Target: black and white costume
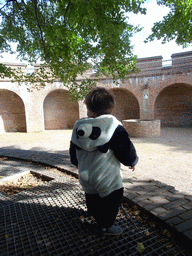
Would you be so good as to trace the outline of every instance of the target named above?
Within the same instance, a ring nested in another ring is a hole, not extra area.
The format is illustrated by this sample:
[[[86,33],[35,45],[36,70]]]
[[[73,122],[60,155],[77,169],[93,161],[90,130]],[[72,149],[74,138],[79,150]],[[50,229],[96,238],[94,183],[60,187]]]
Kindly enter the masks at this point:
[[[70,151],[71,163],[78,167],[79,173],[79,180],[82,187],[86,194],[87,203],[90,207],[91,199],[88,199],[92,194],[94,198],[98,197],[105,200],[110,194],[114,194],[115,192],[123,189],[122,176],[120,168],[121,163],[127,166],[135,166],[138,161],[138,158],[134,147],[125,129],[119,121],[112,115],[106,114],[93,118],[83,118],[76,121],[73,130]],[[111,225],[114,223],[106,225]]]

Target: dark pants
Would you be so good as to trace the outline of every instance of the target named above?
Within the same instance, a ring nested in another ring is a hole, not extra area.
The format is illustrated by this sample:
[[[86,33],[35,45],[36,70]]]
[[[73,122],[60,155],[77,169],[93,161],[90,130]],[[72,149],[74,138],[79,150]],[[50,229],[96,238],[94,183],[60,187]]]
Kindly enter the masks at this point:
[[[123,188],[120,189],[113,192],[107,196],[102,198],[97,194],[89,194],[85,193],[86,199],[86,203],[88,210],[89,214],[91,214],[94,218],[100,228],[107,228],[111,227],[114,223],[120,206],[122,201],[123,195]]]

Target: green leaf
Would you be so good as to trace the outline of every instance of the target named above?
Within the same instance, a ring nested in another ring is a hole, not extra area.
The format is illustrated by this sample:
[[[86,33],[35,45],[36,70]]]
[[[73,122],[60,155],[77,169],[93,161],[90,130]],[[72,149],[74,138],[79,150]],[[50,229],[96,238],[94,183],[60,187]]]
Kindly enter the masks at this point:
[[[8,1],[0,7],[1,20],[0,33],[0,52],[11,51],[11,42],[17,42],[17,52],[19,60],[26,60],[33,64],[41,60],[43,68],[39,68],[32,75],[26,74],[21,70],[8,69],[2,65],[0,67],[0,73],[3,78],[8,77],[19,83],[24,83],[32,87],[40,88],[56,80],[61,81],[72,93],[72,97],[76,99],[82,99],[94,83],[88,77],[80,83],[75,83],[78,74],[84,74],[90,67],[89,62],[91,61],[93,69],[97,71],[97,76],[103,75],[112,77],[114,81],[118,79],[127,79],[129,74],[138,71],[135,66],[135,57],[132,52],[131,37],[139,28],[129,24],[126,18],[127,13],[145,13],[145,9],[142,6],[143,0],[131,1],[118,1],[114,0],[100,1],[91,0],[87,1],[68,1],[64,0],[44,1],[39,0],[33,1],[28,0],[24,1]]]
[[[170,232],[166,229],[163,231],[163,235],[165,235],[170,238],[171,236]]]
[[[137,243],[137,245],[136,249],[141,253],[143,253],[145,250],[145,245],[144,247],[143,243]]]
[[[169,8],[170,8],[170,12],[165,16],[164,16],[162,21],[156,22],[152,28],[152,34],[144,41],[146,42],[156,40],[154,39],[162,40],[162,43],[165,43],[171,40],[175,40],[178,45],[183,45],[181,46],[186,47],[192,44],[192,35],[191,30],[192,22],[191,18],[192,14],[192,0],[187,0],[183,1],[177,0],[159,0],[158,3],[159,5],[163,5]]]

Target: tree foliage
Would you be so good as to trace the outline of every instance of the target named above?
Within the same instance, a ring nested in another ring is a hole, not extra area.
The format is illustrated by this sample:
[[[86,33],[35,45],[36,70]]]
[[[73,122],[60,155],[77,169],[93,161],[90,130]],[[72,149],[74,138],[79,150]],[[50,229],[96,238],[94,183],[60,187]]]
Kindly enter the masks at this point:
[[[163,44],[164,43],[171,40],[175,40],[178,45],[181,45],[185,47],[189,46],[192,42],[192,0],[160,0],[156,2],[160,5],[162,5],[170,8],[170,12],[165,16],[164,16],[162,21],[154,23],[154,25],[152,29],[152,34],[148,37],[146,41],[151,41],[155,39],[155,38],[160,39],[162,39]]]
[[[0,70],[2,74],[10,77],[19,82],[37,83],[43,85],[47,81],[51,82],[58,78],[68,88],[75,99],[82,99],[93,84],[93,80],[86,79],[79,83],[76,82],[77,74],[82,74],[90,68],[90,63],[98,76],[102,74],[106,76],[112,76],[113,80],[119,79],[124,79],[129,74],[136,71],[135,64],[135,57],[132,53],[132,49],[130,39],[139,28],[129,24],[126,14],[131,12],[136,13],[140,12],[145,14],[145,9],[141,7],[143,0],[76,0],[6,0],[0,7],[1,20],[0,35],[0,53],[11,51],[10,43],[16,42],[18,57],[22,60],[26,60],[32,64],[40,60],[42,64],[40,69],[31,74],[25,74],[21,72],[7,69],[1,63]]]

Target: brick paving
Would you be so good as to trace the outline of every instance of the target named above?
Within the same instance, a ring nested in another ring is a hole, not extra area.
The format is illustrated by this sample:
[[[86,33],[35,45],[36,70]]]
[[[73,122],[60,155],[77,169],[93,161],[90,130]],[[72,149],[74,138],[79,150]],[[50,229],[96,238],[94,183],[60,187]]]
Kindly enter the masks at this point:
[[[175,189],[175,187],[171,185],[152,178],[146,179],[139,179],[128,175],[123,171],[124,178],[125,194],[124,194],[126,198],[148,212],[162,221],[174,230],[188,239],[192,241],[192,194],[181,192]],[[23,146],[19,145],[18,147],[9,145],[4,145],[0,150],[0,155],[12,157],[44,163],[53,166],[69,171],[77,176],[77,169],[70,164],[69,157],[67,150],[68,144],[62,145],[65,152],[54,147],[54,138],[47,142],[46,146],[43,146],[30,149],[29,144]],[[188,143],[188,148],[192,145]]]
[[[174,187],[168,186],[160,182],[154,181],[153,180],[140,182],[139,183],[132,181],[128,184],[126,182],[125,195],[126,197],[134,202],[147,211],[154,215],[179,232],[183,233],[187,237],[192,240],[192,195],[185,195],[175,190]]]

